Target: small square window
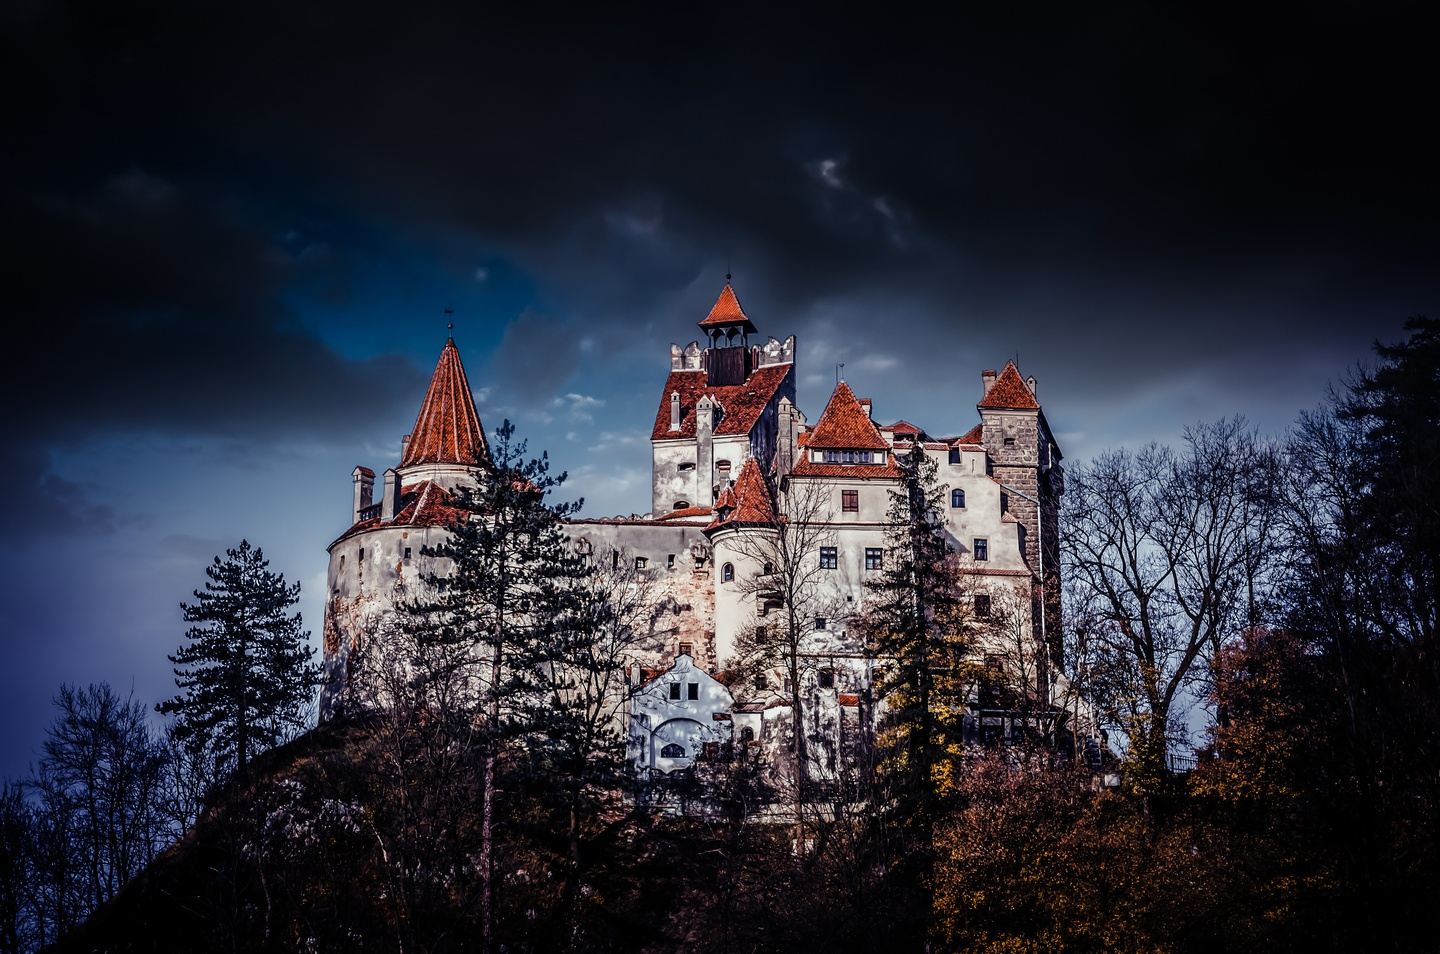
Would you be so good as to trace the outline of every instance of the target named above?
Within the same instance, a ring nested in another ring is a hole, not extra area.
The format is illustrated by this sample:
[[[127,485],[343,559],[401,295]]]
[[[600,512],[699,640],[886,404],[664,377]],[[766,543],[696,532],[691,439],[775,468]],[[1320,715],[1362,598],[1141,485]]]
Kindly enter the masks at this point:
[[[691,701],[696,701],[699,697],[699,684],[695,682],[691,682],[687,684],[687,698]]]
[[[865,569],[874,571],[883,569],[883,554],[884,552],[882,548],[865,548]]]
[[[814,622],[816,630],[824,630],[828,629],[828,618],[821,616],[816,616]]]
[[[671,682],[669,686],[669,698],[677,702],[680,698],[680,684],[677,682]]]
[[[835,675],[833,670],[826,669],[820,671],[818,675],[818,682],[819,688],[826,689],[832,689],[835,685]]]
[[[836,547],[820,547],[820,567],[823,569],[836,569],[838,566],[838,552]]]
[[[758,690],[765,690],[768,686],[767,676],[761,672],[754,677],[754,687]]]
[[[842,490],[842,512],[858,512],[858,490]]]
[[[1010,447],[1015,445],[1015,437],[1003,437],[1003,446]]]
[[[680,642],[678,645],[678,654],[680,655],[693,656],[693,643],[689,642]]]
[[[965,494],[963,489],[956,488],[951,490],[951,507],[954,509],[962,509],[966,507]]]
[[[974,611],[976,616],[980,618],[988,618],[991,614],[991,597],[987,594],[979,594],[974,597]]]
[[[988,561],[988,540],[984,538],[975,538],[973,541],[973,558],[977,561]]]
[[[634,558],[634,565],[636,569],[645,569],[648,565],[648,558],[642,556]]]
[[[412,556],[412,547],[405,547],[403,557],[404,561],[409,562]]]

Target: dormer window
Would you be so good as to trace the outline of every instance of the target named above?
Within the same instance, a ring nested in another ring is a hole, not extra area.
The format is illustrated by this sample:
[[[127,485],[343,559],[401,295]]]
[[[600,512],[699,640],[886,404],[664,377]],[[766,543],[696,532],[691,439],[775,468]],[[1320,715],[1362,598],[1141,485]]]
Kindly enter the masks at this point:
[[[687,509],[690,507],[690,503],[685,500],[676,500],[673,505],[673,510],[678,511]]]
[[[826,449],[823,453],[823,462],[827,463],[850,464],[863,464],[872,462],[872,456],[871,452],[863,450],[844,449],[840,450]]]

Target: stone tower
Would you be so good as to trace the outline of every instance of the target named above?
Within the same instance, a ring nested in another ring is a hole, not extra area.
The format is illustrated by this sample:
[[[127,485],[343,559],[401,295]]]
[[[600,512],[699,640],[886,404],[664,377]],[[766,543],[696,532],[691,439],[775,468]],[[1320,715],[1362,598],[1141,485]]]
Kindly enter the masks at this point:
[[[1059,506],[1064,487],[1061,456],[1037,398],[1035,378],[1023,379],[1013,360],[998,374],[992,370],[982,372],[984,391],[977,407],[981,417],[981,441],[990,459],[991,475],[1003,486],[1002,508],[1013,516],[1023,528],[1023,554],[1027,564],[1040,583],[1032,601],[1035,632],[1041,634],[1054,664],[1060,665],[1062,641],[1060,599]]]

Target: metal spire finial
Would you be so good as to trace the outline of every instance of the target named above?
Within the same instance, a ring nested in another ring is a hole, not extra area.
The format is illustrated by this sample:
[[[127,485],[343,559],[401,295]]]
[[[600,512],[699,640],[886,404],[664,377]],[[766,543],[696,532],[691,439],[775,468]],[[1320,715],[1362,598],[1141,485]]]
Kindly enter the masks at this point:
[[[443,310],[447,318],[447,340],[453,341],[453,333],[454,325],[453,318],[454,310],[448,307]]]

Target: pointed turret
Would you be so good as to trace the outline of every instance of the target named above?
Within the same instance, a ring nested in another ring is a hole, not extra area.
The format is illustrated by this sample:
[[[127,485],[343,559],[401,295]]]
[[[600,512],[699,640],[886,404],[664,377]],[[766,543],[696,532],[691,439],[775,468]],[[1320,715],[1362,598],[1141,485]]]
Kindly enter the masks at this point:
[[[736,328],[742,329],[747,333],[753,333],[757,330],[742,308],[727,276],[727,280],[715,304],[706,318],[697,324],[704,330]]]
[[[455,464],[473,466],[489,462],[488,445],[457,347],[450,338],[442,350],[428,389],[402,457],[401,468],[424,464]]]
[[[772,526],[776,523],[775,511],[772,504],[770,492],[756,458],[751,457],[746,459],[733,488],[725,488],[715,506],[715,518],[706,529],[712,530],[731,525]]]

